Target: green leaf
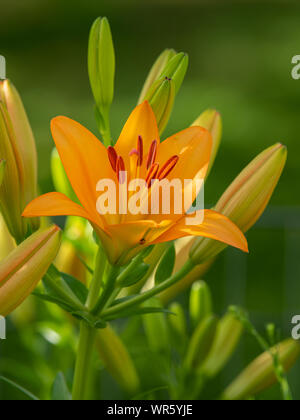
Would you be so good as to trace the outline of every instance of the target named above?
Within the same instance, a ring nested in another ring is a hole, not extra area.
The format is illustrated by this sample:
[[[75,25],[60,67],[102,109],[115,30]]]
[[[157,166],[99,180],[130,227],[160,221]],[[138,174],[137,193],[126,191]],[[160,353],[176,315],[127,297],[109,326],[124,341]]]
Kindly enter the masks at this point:
[[[167,279],[171,276],[174,269],[176,254],[175,247],[174,243],[172,243],[165,253],[160,262],[155,275],[155,284],[157,285],[161,283]]]
[[[2,381],[8,384],[14,388],[15,388],[21,392],[25,395],[31,400],[35,401],[39,401],[39,398],[38,398],[29,391],[24,388],[16,383],[2,376],[0,376],[0,381]]]
[[[111,321],[115,319],[132,317],[133,316],[150,314],[157,313],[159,313],[169,314],[173,313],[168,310],[163,308],[149,307],[145,307],[143,308],[136,308],[133,310],[124,311],[112,316],[113,317],[104,317],[105,322],[106,321]]]
[[[31,294],[33,295],[44,301],[51,303],[53,303],[57,305],[67,312],[72,312],[77,310],[77,308],[70,306],[69,302],[67,302],[62,299],[50,294],[34,292]]]
[[[68,274],[60,272],[61,275],[63,280],[68,286],[72,291],[77,298],[81,301],[84,305],[86,301],[88,296],[88,290],[84,284],[74,277]]]
[[[52,393],[51,393],[53,402],[54,401],[70,401],[71,399],[71,395],[67,386],[65,378],[62,372],[59,372],[56,377],[52,388]]]

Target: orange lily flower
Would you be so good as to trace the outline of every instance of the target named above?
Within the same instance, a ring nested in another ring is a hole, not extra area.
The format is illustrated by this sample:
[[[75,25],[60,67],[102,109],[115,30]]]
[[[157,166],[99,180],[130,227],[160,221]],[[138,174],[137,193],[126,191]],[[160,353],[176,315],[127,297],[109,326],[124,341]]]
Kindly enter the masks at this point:
[[[185,221],[186,215],[172,214],[141,215],[99,214],[96,205],[100,193],[95,190],[99,180],[110,179],[120,186],[124,181],[122,171],[127,170],[129,179],[145,179],[149,186],[147,194],[151,194],[150,180],[155,179],[173,179],[188,180],[203,179],[208,167],[212,144],[211,135],[206,129],[199,127],[191,127],[176,134],[161,143],[154,113],[147,101],[135,108],[125,125],[115,146],[107,149],[93,134],[77,122],[65,117],[55,117],[51,123],[52,135],[68,177],[81,205],[74,202],[64,195],[57,192],[48,193],[35,199],[26,208],[22,216],[28,217],[64,215],[80,216],[89,220],[100,238],[111,263],[121,265],[126,263],[134,256],[147,246],[176,239],[181,237],[194,235],[212,238],[248,252],[247,242],[241,231],[226,217],[212,210],[205,210],[203,223],[198,226],[186,226]],[[197,195],[191,194],[191,205]]]

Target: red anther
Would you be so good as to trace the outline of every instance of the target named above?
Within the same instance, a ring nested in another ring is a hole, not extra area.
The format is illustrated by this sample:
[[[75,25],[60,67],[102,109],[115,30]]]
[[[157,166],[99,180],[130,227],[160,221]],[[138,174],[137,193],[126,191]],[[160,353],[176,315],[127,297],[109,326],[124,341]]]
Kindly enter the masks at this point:
[[[138,166],[142,166],[143,162],[143,149],[144,149],[143,145],[143,141],[142,136],[139,136],[138,139],[137,149],[138,155],[138,159],[137,164]]]
[[[174,168],[176,165],[179,159],[179,157],[175,155],[176,156],[171,157],[163,166],[160,170],[157,177],[160,181],[161,180],[167,177]]]
[[[157,173],[159,169],[159,165],[158,163],[154,163],[149,170],[147,175],[146,178],[146,182],[148,187],[152,186],[151,185],[151,181],[156,178]]]
[[[123,159],[120,155],[117,160],[116,168],[117,176],[118,174],[118,179],[120,184],[124,184],[125,180],[126,180],[125,171],[125,164]]]
[[[147,163],[147,170],[152,166],[155,161],[157,152],[157,140],[154,140],[151,144],[148,156]]]
[[[108,157],[113,170],[116,172],[116,168],[117,164],[118,156],[115,150],[112,146],[109,146],[107,150],[108,154]]]

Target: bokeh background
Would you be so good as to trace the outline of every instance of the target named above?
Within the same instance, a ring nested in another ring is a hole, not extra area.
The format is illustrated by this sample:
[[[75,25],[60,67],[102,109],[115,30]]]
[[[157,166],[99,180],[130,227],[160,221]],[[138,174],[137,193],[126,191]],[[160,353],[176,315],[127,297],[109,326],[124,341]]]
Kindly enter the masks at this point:
[[[121,0],[82,1],[72,0],[1,0],[0,27],[0,53],[7,58],[7,76],[15,83],[22,95],[35,133],[40,161],[39,174],[41,192],[52,191],[49,156],[53,146],[48,124],[52,117],[62,114],[78,120],[97,134],[86,64],[87,42],[90,25],[97,16],[108,16],[112,27],[117,57],[116,91],[112,114],[113,135],[117,136],[130,111],[134,106],[146,75],[154,59],[167,46],[190,55],[190,68],[177,100],[166,135],[188,126],[205,108],[214,107],[221,112],[224,123],[223,141],[214,169],[206,185],[206,205],[214,204],[224,189],[246,164],[259,152],[278,141],[288,145],[289,155],[287,166],[270,206],[261,220],[248,236],[251,253],[248,257],[232,250],[225,251],[207,277],[212,288],[217,312],[221,314],[229,304],[243,305],[249,312],[254,323],[262,330],[267,322],[272,321],[281,328],[283,338],[290,335],[292,316],[300,313],[300,169],[299,165],[300,143],[300,81],[291,79],[292,57],[300,52],[300,4],[287,0],[278,1],[154,0],[135,1]],[[58,363],[55,355],[58,351],[52,331],[45,329],[41,319],[41,337],[27,330],[25,339],[11,325],[10,339],[0,343],[0,368],[4,375],[17,379],[34,391],[39,393],[39,377],[51,375],[56,363],[64,365],[62,360]],[[218,382],[225,383],[260,350],[251,338],[245,338],[236,356]],[[295,398],[300,399],[300,363],[291,372],[290,379]],[[48,351],[49,370],[36,362],[40,351]],[[1,386],[2,394],[7,398],[22,397],[8,387]],[[278,389],[275,387],[264,396],[271,398],[278,398]],[[36,357],[28,352],[30,342],[35,347]],[[45,339],[54,345],[46,348]],[[28,327],[25,319],[20,324]]]

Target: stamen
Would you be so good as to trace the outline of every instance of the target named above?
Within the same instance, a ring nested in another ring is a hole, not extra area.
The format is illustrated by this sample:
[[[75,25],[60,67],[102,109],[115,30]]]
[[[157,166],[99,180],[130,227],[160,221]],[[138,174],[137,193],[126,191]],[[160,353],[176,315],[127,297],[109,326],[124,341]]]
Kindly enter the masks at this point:
[[[159,165],[158,163],[154,163],[149,170],[146,178],[146,182],[148,186],[149,188],[152,180],[156,178],[157,173],[159,169]]]
[[[120,184],[124,184],[126,178],[125,173],[125,164],[123,159],[120,155],[117,160],[116,168],[117,176],[118,174],[118,179]]]
[[[108,157],[113,170],[116,172],[116,171],[118,156],[115,150],[112,146],[109,146],[107,150],[108,154]]]
[[[138,157],[137,165],[140,166],[142,166],[143,162],[143,149],[144,149],[143,145],[143,141],[142,136],[139,136],[138,139],[138,143],[137,147]]]
[[[174,168],[176,165],[179,159],[179,157],[175,155],[168,160],[160,170],[157,177],[160,181],[161,180],[167,177]]]
[[[147,170],[152,166],[155,161],[157,152],[157,140],[154,140],[151,145],[150,148],[148,156],[147,165]]]

